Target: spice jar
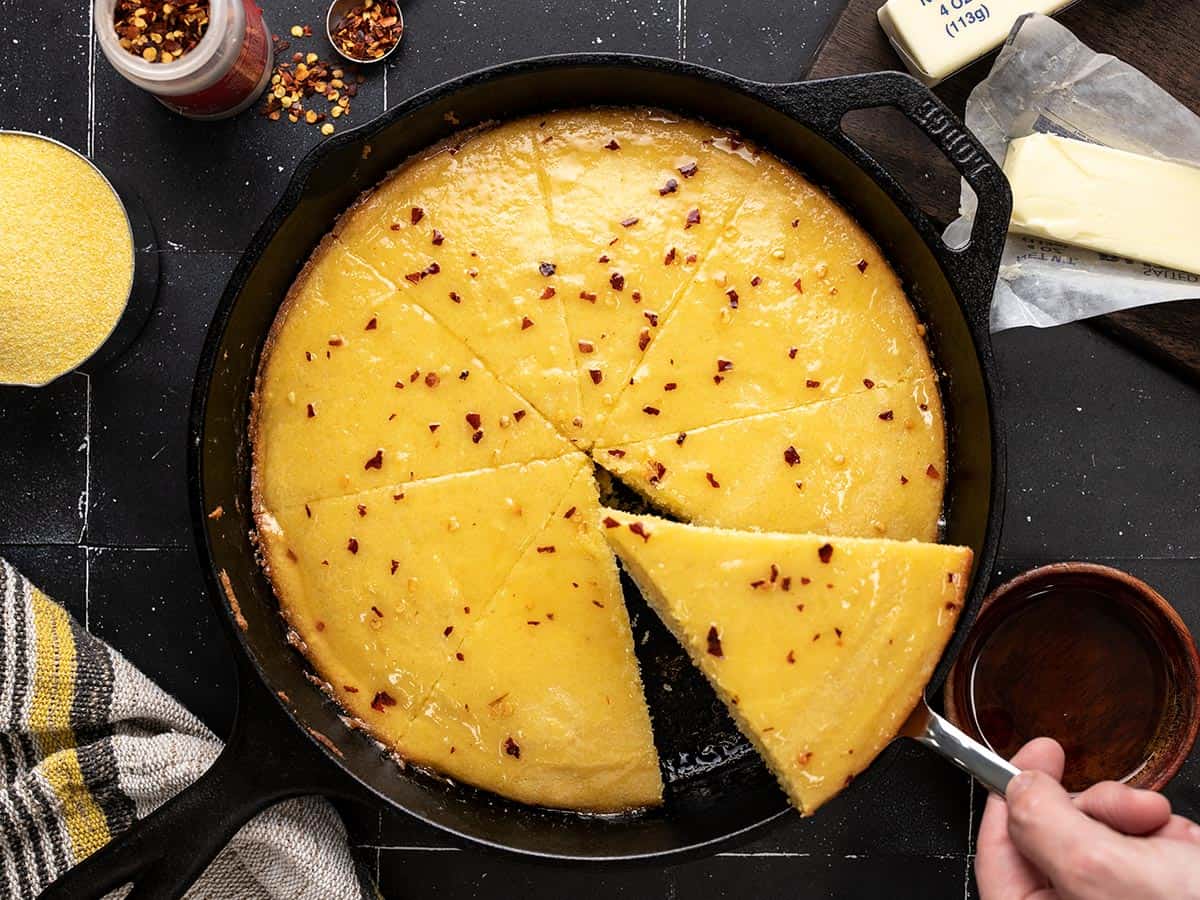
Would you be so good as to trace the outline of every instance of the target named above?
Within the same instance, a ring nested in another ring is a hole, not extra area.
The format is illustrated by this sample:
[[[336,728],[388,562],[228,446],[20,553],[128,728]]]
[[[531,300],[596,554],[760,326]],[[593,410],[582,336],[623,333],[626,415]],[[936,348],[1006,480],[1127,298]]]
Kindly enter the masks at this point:
[[[163,62],[156,47],[148,46],[144,56],[123,46],[115,22],[117,0],[94,0],[95,30],[103,53],[116,70],[129,81],[152,94],[169,109],[186,116],[199,119],[219,119],[235,115],[252,105],[269,83],[273,61],[271,38],[260,8],[251,0],[207,0],[207,21],[199,41],[168,62]],[[172,4],[144,2],[141,7],[158,13],[173,11]],[[146,20],[139,17],[125,28],[136,28]]]

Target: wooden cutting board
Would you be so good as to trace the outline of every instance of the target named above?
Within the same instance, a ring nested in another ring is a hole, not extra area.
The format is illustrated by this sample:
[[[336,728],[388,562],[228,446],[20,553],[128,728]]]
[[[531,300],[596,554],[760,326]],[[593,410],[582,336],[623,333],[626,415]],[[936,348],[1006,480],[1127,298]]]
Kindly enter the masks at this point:
[[[1094,50],[1116,56],[1140,69],[1194,111],[1200,112],[1200,75],[1193,61],[1200,50],[1200,3],[1175,0],[1084,0],[1055,17]],[[857,115],[851,130],[937,219],[947,222],[956,216],[960,183],[947,162],[929,149],[925,140],[898,115],[874,111]],[[1116,313],[1092,320],[1093,324],[1188,378],[1200,383],[1200,300],[1187,300]],[[876,12],[883,0],[851,0],[815,56],[806,77],[815,78],[903,67],[877,23]],[[994,53],[937,86],[936,93],[961,116],[968,93],[989,72]]]

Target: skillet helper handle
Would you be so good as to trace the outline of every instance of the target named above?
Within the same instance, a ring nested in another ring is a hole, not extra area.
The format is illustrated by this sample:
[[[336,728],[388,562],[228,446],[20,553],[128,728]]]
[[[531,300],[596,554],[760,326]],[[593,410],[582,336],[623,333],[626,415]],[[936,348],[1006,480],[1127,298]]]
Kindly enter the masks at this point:
[[[930,89],[911,76],[901,72],[880,72],[779,86],[786,96],[805,86],[837,82],[836,89],[823,91],[818,102],[806,102],[803,118],[817,121],[827,137],[833,138],[845,150],[885,177],[885,189],[923,223],[924,230],[933,238],[936,256],[965,303],[976,334],[988,335],[992,294],[1011,215],[1012,199],[1010,187],[1002,169],[976,137]],[[941,152],[973,190],[978,201],[969,241],[963,247],[951,248],[940,239],[941,226],[916,206],[904,189],[871,154],[842,129],[842,118],[851,111],[891,106],[906,116]]]
[[[309,741],[294,738],[295,727],[255,674],[242,664],[236,722],[228,743],[209,769],[195,782],[66,873],[42,892],[39,900],[85,900],[102,897],[125,884],[134,883],[127,900],[181,898],[235,834],[253,816],[274,803],[300,795],[318,793],[346,793],[330,783],[337,773]]]

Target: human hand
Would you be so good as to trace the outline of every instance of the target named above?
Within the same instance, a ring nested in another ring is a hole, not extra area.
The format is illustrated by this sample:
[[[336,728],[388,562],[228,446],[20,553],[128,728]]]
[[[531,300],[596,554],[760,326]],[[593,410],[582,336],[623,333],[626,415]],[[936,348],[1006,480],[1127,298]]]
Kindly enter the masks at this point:
[[[1055,741],[1041,737],[1024,746],[1011,761],[1024,771],[1010,782],[1006,800],[994,795],[989,796],[977,839],[975,873],[982,900],[1142,900],[1200,898],[1200,826],[1171,812],[1169,801],[1160,794],[1105,781],[1072,798],[1060,785],[1064,762],[1063,750]]]

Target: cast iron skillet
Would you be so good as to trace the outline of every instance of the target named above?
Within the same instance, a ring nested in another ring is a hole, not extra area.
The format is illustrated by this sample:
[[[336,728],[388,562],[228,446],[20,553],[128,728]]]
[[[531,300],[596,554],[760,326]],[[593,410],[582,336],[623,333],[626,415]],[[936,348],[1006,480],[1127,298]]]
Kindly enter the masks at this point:
[[[988,335],[988,309],[1012,202],[1004,176],[978,143],[933,95],[907,75],[882,73],[794,84],[760,84],[675,60],[589,53],[529,60],[472,73],[415,97],[361,128],[331,139],[307,156],[240,261],[217,310],[196,376],[189,447],[192,516],[212,596],[235,641],[240,690],[236,723],[226,749],[202,779],[61,879],[43,897],[97,897],[124,883],[137,882],[131,897],[178,896],[246,820],[271,803],[295,795],[318,793],[389,805],[465,839],[534,856],[576,860],[648,858],[708,850],[786,812],[785,798],[670,638],[630,590],[636,634],[651,637],[639,651],[668,787],[660,810],[621,817],[587,817],[523,806],[419,772],[401,770],[368,737],[345,726],[337,709],[309,679],[303,659],[287,646],[275,599],[255,560],[248,483],[247,421],[252,386],[264,337],[287,288],[311,250],[342,210],[404,158],[465,126],[557,108],[597,104],[658,106],[727,126],[772,150],[829,190],[881,244],[918,306],[942,380],[951,441],[944,537],[976,550],[976,578],[958,627],[933,680],[939,684],[976,613],[996,549],[1004,482],[1002,433],[992,405],[994,366]],[[949,157],[980,198],[970,245],[953,251],[942,243],[936,228],[881,166],[842,132],[839,122],[848,111],[877,106],[897,107]],[[870,790],[871,777],[863,777],[850,790]]]

